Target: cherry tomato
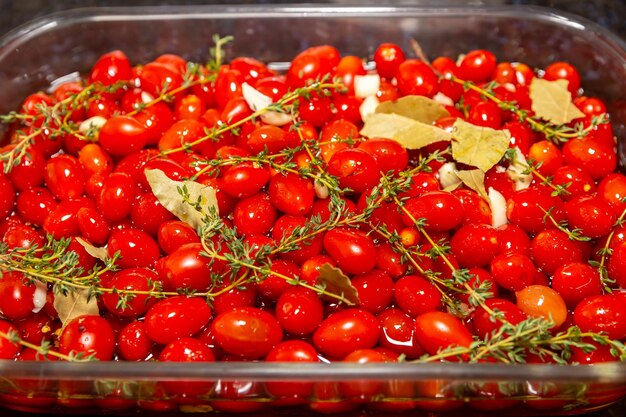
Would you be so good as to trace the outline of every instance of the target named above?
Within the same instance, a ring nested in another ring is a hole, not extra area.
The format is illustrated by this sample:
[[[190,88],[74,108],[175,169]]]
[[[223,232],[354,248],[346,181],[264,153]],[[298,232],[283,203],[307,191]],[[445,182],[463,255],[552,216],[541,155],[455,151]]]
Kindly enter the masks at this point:
[[[397,280],[394,287],[394,298],[399,308],[410,316],[415,317],[427,312],[441,309],[442,305],[441,300],[441,295],[435,286],[430,282],[424,278],[414,275],[407,275]]]
[[[437,311],[430,311],[418,316],[415,323],[416,329],[415,337],[422,348],[430,354],[436,354],[440,349],[444,349],[452,346],[465,347],[469,347],[473,340],[471,333],[467,329],[460,320],[448,313]]]
[[[105,283],[105,287],[110,288],[114,288],[119,291],[149,291],[153,289],[157,276],[153,271],[146,268],[131,268],[117,272],[112,278]],[[112,313],[124,317],[136,317],[144,314],[154,302],[148,295],[140,294],[132,295],[129,297],[120,296],[119,293],[105,293],[102,297],[103,305]]]
[[[118,338],[118,350],[120,354],[125,360],[132,361],[144,361],[150,354],[153,346],[153,342],[149,338],[146,331],[144,322],[137,321],[133,321],[120,330]]]
[[[489,80],[496,68],[496,58],[492,53],[486,50],[474,50],[469,52],[464,56],[459,65],[459,74],[462,79],[475,82],[483,82]]]
[[[28,317],[32,312],[34,308],[33,302],[33,298],[36,288],[34,284],[29,284],[23,274],[18,272],[7,272],[3,271],[0,281],[0,311],[4,317],[14,320],[22,319]]]
[[[277,321],[284,330],[289,333],[295,335],[305,335],[313,333],[321,323],[323,318],[323,305],[317,294],[311,290],[297,286],[288,289],[282,293],[278,299],[275,312]]]
[[[489,225],[479,224],[469,224],[461,227],[454,235],[450,241],[450,247],[461,267],[481,267],[490,263],[500,250],[499,234],[497,230]]]
[[[516,293],[517,300],[517,304],[523,312],[532,317],[539,317],[553,322],[555,328],[560,327],[565,321],[567,317],[567,308],[565,302],[558,292],[549,287],[541,285],[531,285]]]
[[[626,337],[626,321],[623,319],[626,314],[626,305],[621,295],[610,294],[592,296],[584,299],[575,307],[573,319],[575,323],[582,331],[603,332],[610,338],[618,340]]]
[[[218,315],[211,324],[216,342],[227,353],[246,359],[258,359],[266,356],[283,338],[283,333],[279,324],[272,315],[260,309],[249,307],[241,307]]]
[[[109,118],[99,131],[98,137],[100,146],[108,153],[114,156],[126,156],[140,150],[146,145],[148,138],[146,134],[146,129],[143,124],[133,117],[120,115]]]
[[[356,349],[370,349],[374,347],[378,340],[380,332],[380,324],[374,315],[364,310],[357,308],[349,308],[332,314],[323,321],[320,326],[313,335],[313,342],[315,347],[322,353],[335,358],[344,358]]]
[[[145,316],[144,323],[147,336],[153,341],[160,344],[167,344],[181,337],[189,337],[196,333],[206,325],[211,320],[211,309],[204,299],[197,297],[173,296],[159,301],[150,308]]]
[[[463,220],[464,214],[462,205],[458,198],[452,194],[444,191],[429,191],[422,194],[418,197],[407,200],[404,207],[406,211],[403,216],[404,224],[411,226],[420,221],[425,220],[424,228],[433,231],[445,231],[453,229],[459,226]]]
[[[420,95],[429,97],[433,97],[437,93],[438,87],[438,81],[437,77],[431,68],[425,62],[415,59],[407,59],[398,66],[396,73],[396,77],[398,84],[398,90],[404,95]]]
[[[81,354],[86,357],[92,356],[101,361],[107,361],[112,359],[115,347],[116,339],[113,329],[107,320],[99,316],[93,315],[84,315],[75,318],[68,322],[62,332],[59,338],[59,352],[66,355],[72,354],[76,355]]]
[[[393,78],[397,71],[400,64],[405,61],[405,55],[402,49],[398,45],[391,43],[382,43],[377,48],[374,54],[374,60],[376,64],[376,68],[379,75],[389,79]]]
[[[109,256],[114,256],[119,250],[119,258],[116,264],[122,268],[147,267],[152,267],[159,258],[160,253],[158,245],[155,240],[143,231],[129,227],[112,231],[109,237],[107,247]]]
[[[13,359],[21,350],[22,346],[18,343],[10,341],[7,337],[0,337],[0,359]],[[5,320],[0,320],[0,332],[1,332],[7,335],[11,333],[17,334],[17,329],[14,325],[9,322]]]
[[[313,346],[306,342],[297,340],[289,340],[278,344],[266,355],[265,362],[298,362],[313,363],[318,362],[317,352]],[[264,383],[268,392],[275,397],[283,399],[287,398],[293,401],[289,403],[304,403],[313,390],[313,382],[304,382],[300,383],[286,382],[268,382]]]
[[[390,307],[378,313],[377,317],[381,324],[381,330],[379,342],[381,346],[389,349],[400,354],[404,354],[409,358],[417,358],[424,354],[424,351],[418,343],[414,333],[416,332],[414,321],[410,316],[398,308]]]
[[[315,197],[313,181],[303,178],[295,174],[289,173],[285,175],[278,174],[272,177],[269,183],[268,190],[270,201],[276,208],[286,214],[299,215],[306,215],[312,210]]]
[[[111,52],[101,55],[92,68],[89,77],[89,83],[100,83],[103,85],[108,86],[120,81],[127,81],[131,79],[132,73],[130,62],[127,56],[122,51],[116,50]]]
[[[356,230],[338,228],[327,231],[324,237],[324,248],[341,269],[352,274],[363,274],[368,272],[373,269],[376,263],[376,250],[373,242],[371,238],[365,234]]]
[[[214,362],[215,358],[211,350],[204,343],[197,339],[188,337],[183,337],[169,343],[161,352],[159,356],[159,361],[164,362]],[[212,390],[215,382],[195,381],[186,381],[166,381],[162,382],[163,386],[167,392],[176,395],[193,397],[206,394]]]

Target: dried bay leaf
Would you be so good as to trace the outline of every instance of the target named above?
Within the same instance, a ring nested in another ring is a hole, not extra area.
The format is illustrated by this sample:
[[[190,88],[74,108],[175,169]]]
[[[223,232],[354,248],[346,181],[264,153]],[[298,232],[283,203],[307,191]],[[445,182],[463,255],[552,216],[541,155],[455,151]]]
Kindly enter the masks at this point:
[[[454,122],[452,133],[452,154],[455,161],[478,168],[484,172],[487,171],[499,162],[504,155],[509,146],[510,138],[510,133],[506,130],[497,130],[486,127],[480,127],[464,121],[459,118]]]
[[[561,125],[585,116],[574,104],[570,93],[568,90],[568,81],[563,79],[559,80],[551,81],[535,77],[531,82],[529,91],[531,102],[531,108],[537,117],[557,125]]]
[[[106,263],[108,261],[109,257],[107,249],[104,247],[97,247],[80,237],[76,237],[75,239],[85,250],[89,255]]]
[[[433,143],[451,140],[451,134],[445,130],[429,124],[419,122],[410,118],[395,114],[375,113],[369,115],[360,133],[362,136],[370,138],[375,137],[381,137],[395,140],[407,149],[419,149]]]
[[[62,323],[63,328],[74,318],[85,315],[99,315],[98,303],[96,297],[89,297],[89,289],[76,289],[63,294],[59,292],[55,293],[53,307],[57,312]]]
[[[434,100],[424,96],[413,95],[409,95],[393,101],[387,101],[378,105],[376,109],[376,113],[395,114],[407,117],[426,124],[431,124],[440,118],[450,116],[450,113],[439,103]]]
[[[155,169],[147,169],[145,174],[153,193],[162,205],[182,221],[188,224],[197,230],[204,222],[204,218],[210,214],[212,209],[218,214],[218,207],[216,197],[216,191],[211,187],[192,181],[175,181],[166,176],[161,170]],[[180,193],[186,189],[187,199]]]
[[[457,175],[464,185],[473,190],[477,192],[481,197],[487,201],[489,201],[489,197],[484,184],[485,175],[483,171],[479,169],[475,169],[473,170],[466,170],[458,171]]]
[[[317,284],[322,284],[327,292],[338,295],[341,295],[353,305],[359,305],[360,301],[358,297],[358,293],[356,289],[351,283],[350,278],[345,275],[339,268],[334,267],[327,263],[320,267],[319,272],[320,274],[317,280]]]

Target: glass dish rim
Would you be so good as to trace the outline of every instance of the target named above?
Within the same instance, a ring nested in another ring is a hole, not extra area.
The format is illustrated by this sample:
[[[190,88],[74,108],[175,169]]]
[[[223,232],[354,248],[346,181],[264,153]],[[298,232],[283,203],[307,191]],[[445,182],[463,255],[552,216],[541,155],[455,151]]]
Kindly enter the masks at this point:
[[[22,361],[0,360],[0,375],[5,378],[31,378],[43,380],[84,380],[103,379],[148,380],[195,380],[306,381],[389,380],[409,380],[413,381],[434,380],[466,382],[475,381],[504,381],[599,382],[609,384],[626,384],[626,364],[615,362],[589,365],[520,364],[439,362],[435,363],[404,362],[355,364],[347,363],[230,362],[121,362],[95,362]]]
[[[173,6],[169,5],[151,6],[80,7],[44,15],[19,25],[0,37],[0,61],[4,57],[6,49],[10,50],[13,44],[23,42],[59,25],[74,24],[78,21],[103,21],[175,19],[190,18],[194,19],[259,18],[275,18],[289,16],[307,18],[373,17],[378,16],[390,17],[425,16],[439,15],[456,16],[507,17],[559,23],[577,29],[580,33],[593,32],[620,53],[626,66],[626,40],[610,30],[582,16],[541,6],[529,5],[494,5],[482,4],[469,6],[463,5],[425,6],[421,5],[401,6],[362,6],[340,5],[303,4],[257,5],[243,4],[241,5],[189,5]]]
[[[104,362],[82,363],[60,362],[19,362],[0,359],[0,376],[5,377],[48,379],[124,379],[143,380],[170,379],[243,379],[267,381],[272,380],[339,380],[362,379],[427,380],[432,379],[466,381],[486,380],[511,381],[528,380],[571,381],[613,383],[626,383],[626,363],[607,363],[588,366],[541,364],[441,363],[414,363],[356,364],[336,363],[330,364],[274,363],[252,362],[244,363],[222,362],[193,363],[157,362]],[[607,29],[581,16],[538,6],[515,5],[503,6],[484,5],[472,6],[381,6],[305,5],[286,4],[269,7],[265,5],[212,5],[101,7],[76,8],[50,14],[29,21],[11,30],[0,38],[0,61],[13,49],[55,27],[83,22],[173,19],[219,19],[252,17],[275,18],[288,16],[304,18],[381,17],[434,16],[475,16],[526,19],[570,26],[587,37],[596,36],[618,54],[626,68],[626,40]]]

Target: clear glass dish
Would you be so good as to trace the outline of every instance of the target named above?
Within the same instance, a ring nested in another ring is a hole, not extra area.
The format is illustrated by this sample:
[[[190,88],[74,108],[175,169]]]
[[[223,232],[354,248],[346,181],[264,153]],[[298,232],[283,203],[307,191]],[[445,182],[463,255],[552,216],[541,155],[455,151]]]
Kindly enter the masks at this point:
[[[213,34],[235,36],[227,52],[233,56],[247,55],[269,62],[283,62],[308,46],[330,43],[343,53],[370,57],[379,42],[396,42],[409,51],[408,42],[417,38],[427,55],[454,55],[476,48],[491,49],[501,60],[520,61],[539,67],[557,60],[567,60],[578,68],[588,92],[604,98],[611,108],[613,126],[620,144],[622,165],[626,163],[626,43],[594,23],[535,7],[476,7],[468,8],[260,6],[256,7],[198,6],[112,9],[83,9],[56,14],[28,23],[0,39],[0,115],[16,108],[28,93],[49,87],[50,82],[75,71],[87,71],[101,53],[122,48],[134,63],[149,61],[162,53],[176,53],[196,62],[206,60]],[[417,364],[413,363],[356,365],[235,363],[177,364],[171,363],[98,363],[22,362],[0,361],[0,405],[25,411],[66,413],[68,409],[108,413],[124,410],[198,412],[220,410],[289,415],[296,406],[299,413],[309,409],[308,405],[274,403],[262,387],[263,382],[273,381],[330,384],[351,382],[380,384],[379,396],[352,402],[347,411],[368,409],[377,414],[409,410],[414,414],[465,408],[464,415],[489,411],[498,416],[506,407],[508,415],[569,415],[606,407],[626,395],[626,364],[615,363],[586,366],[462,364]],[[157,381],[206,381],[214,384],[211,394],[197,398],[180,398],[169,401],[159,389]],[[312,398],[318,411],[346,399],[335,393],[327,398]],[[241,395],[235,402],[229,401],[227,393],[235,387]]]

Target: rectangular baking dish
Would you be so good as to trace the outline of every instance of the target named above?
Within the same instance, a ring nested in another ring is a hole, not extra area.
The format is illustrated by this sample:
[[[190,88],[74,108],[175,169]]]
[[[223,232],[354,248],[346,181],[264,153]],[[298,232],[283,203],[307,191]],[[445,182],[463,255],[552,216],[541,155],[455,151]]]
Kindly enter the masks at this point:
[[[501,60],[522,61],[538,68],[562,59],[578,67],[587,91],[605,99],[611,109],[613,127],[618,138],[622,166],[626,161],[626,47],[623,41],[597,25],[582,19],[535,7],[458,7],[422,8],[418,7],[198,6],[182,7],[81,9],[52,15],[26,24],[0,39],[0,115],[15,109],[30,92],[47,88],[52,81],[76,71],[85,73],[101,54],[116,49],[124,50],[133,63],[146,62],[164,53],[177,53],[192,61],[206,62],[213,34],[235,36],[228,50],[229,57],[250,56],[268,62],[285,62],[306,47],[331,43],[343,53],[370,58],[379,42],[394,42],[409,50],[409,40],[417,39],[428,56],[455,55],[476,48],[490,49]],[[248,389],[268,381],[304,382],[330,384],[352,381],[380,383],[381,394],[346,409],[356,415],[363,409],[378,413],[409,411],[413,415],[463,408],[464,415],[506,412],[510,416],[576,414],[610,406],[626,394],[626,364],[613,363],[590,366],[401,363],[358,365],[234,363],[179,364],[167,363],[98,363],[22,362],[0,361],[0,406],[36,413],[87,410],[91,413],[127,413],[137,410],[150,414],[157,410],[172,412],[208,412],[219,410],[274,414],[312,413],[308,404],[277,404],[261,389]],[[213,393],[205,397],[170,400],[158,389],[157,381],[208,381],[223,386],[234,381],[240,395],[233,402]],[[317,403],[340,404],[343,399],[338,394]]]

